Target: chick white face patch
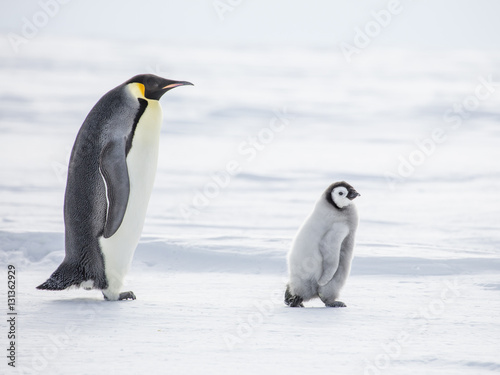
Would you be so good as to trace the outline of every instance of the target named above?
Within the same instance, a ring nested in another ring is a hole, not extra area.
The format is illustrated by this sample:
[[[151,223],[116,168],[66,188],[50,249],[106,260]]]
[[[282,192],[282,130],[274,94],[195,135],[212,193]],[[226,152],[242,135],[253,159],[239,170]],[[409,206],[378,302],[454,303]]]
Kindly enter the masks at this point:
[[[347,197],[348,193],[348,189],[346,187],[340,186],[335,188],[334,188],[331,193],[331,197],[334,203],[340,208],[346,207],[352,203],[352,201]]]

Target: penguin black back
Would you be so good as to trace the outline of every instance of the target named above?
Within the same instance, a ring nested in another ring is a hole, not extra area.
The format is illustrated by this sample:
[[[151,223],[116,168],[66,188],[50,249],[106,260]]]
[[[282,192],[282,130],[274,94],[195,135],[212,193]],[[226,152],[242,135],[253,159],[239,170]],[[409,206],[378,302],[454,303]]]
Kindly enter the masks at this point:
[[[101,289],[107,288],[107,281],[104,271],[104,260],[99,246],[98,239],[103,233],[107,215],[106,187],[102,178],[99,166],[102,153],[108,143],[106,137],[113,133],[118,133],[123,140],[127,140],[124,150],[129,151],[134,129],[140,116],[147,105],[142,103],[127,96],[123,89],[124,85],[120,85],[103,96],[90,111],[81,127],[72,150],[68,172],[64,204],[65,240],[66,255],[64,261],[46,282],[40,285],[38,289],[62,290],[74,285],[78,285],[87,280],[94,280],[94,287]],[[101,131],[103,124],[107,125],[109,129]],[[129,121],[132,117],[133,122]]]
[[[192,84],[185,81],[171,81],[148,73],[134,77],[106,93],[91,110],[83,123],[74,143],[69,164],[64,206],[65,238],[66,255],[62,263],[46,282],[40,285],[39,289],[61,290],[73,285],[101,289],[106,299],[136,299],[132,292],[119,293],[141,233],[156,171],[162,114],[161,107],[158,101],[163,94],[175,87]]]

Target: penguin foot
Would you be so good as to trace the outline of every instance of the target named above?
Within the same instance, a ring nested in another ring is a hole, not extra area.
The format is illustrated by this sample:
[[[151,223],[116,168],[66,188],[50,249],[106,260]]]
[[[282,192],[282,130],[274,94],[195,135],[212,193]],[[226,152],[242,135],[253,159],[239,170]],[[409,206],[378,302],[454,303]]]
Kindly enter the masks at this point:
[[[285,304],[291,307],[304,307],[303,303],[303,298],[297,295],[292,295],[289,290],[289,289],[288,285],[287,288],[285,292],[285,296],[284,300]]]
[[[298,303],[292,303],[288,306],[291,307],[295,307],[304,308],[304,306],[302,302]],[[300,298],[299,296],[298,298]]]
[[[340,301],[336,301],[329,303],[325,303],[326,306],[329,307],[337,308],[342,307],[347,307],[346,304]]]
[[[114,300],[135,300],[136,298],[135,294],[131,291],[126,291],[128,292],[123,292],[119,294],[117,299],[112,299],[108,298],[103,292],[104,299],[107,301]]]
[[[136,300],[136,298],[135,294],[131,291],[126,291],[128,292],[124,292],[120,293],[118,301],[119,300]]]

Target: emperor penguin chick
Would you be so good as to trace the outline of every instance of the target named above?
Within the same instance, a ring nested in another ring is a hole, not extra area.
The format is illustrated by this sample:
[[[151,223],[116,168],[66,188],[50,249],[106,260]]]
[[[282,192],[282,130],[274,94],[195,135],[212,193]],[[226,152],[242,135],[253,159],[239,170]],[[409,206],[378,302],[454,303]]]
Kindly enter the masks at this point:
[[[350,184],[342,181],[331,184],[322,195],[316,204],[313,211],[298,230],[288,256],[289,281],[285,293],[285,304],[291,307],[303,307],[302,302],[318,297],[329,307],[346,307],[344,303],[337,300],[341,289],[344,285],[350,272],[358,220],[358,215],[353,200],[360,195]]]
[[[101,290],[106,300],[136,299],[132,291],[121,292],[125,276],[129,270],[136,247],[140,238],[156,172],[162,117],[162,111],[159,101],[163,94],[176,87],[193,84],[185,81],[173,81],[149,74],[142,74],[133,77],[105,94],[92,109],[81,126],[73,147],[69,164],[64,206],[65,238],[65,258],[49,279],[36,288],[47,290],[62,290],[73,286]]]

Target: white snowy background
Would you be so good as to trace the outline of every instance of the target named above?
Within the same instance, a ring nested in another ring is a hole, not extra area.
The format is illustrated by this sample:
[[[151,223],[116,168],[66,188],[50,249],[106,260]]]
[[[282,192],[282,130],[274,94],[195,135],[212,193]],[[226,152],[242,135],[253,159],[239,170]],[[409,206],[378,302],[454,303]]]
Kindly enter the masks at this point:
[[[320,1],[107,1],[47,0],[18,2],[0,1],[0,307],[1,374],[9,374],[371,374],[487,374],[500,372],[500,163],[500,5],[495,1]],[[88,111],[105,92],[138,73],[153,73],[172,79],[192,81],[195,86],[178,88],[161,98],[164,114],[158,172],[143,232],[125,287],[137,294],[137,301],[106,303],[98,291],[41,292],[34,288],[52,273],[64,257],[63,203],[67,162],[75,136]],[[305,309],[289,309],[281,303],[286,280],[286,257],[293,235],[327,185],[345,179],[362,194],[357,203],[361,218],[352,272],[340,299],[349,306],[344,309],[325,309],[319,301],[308,302]],[[17,267],[16,369],[7,365],[7,265]],[[346,44],[357,50],[346,58]]]

